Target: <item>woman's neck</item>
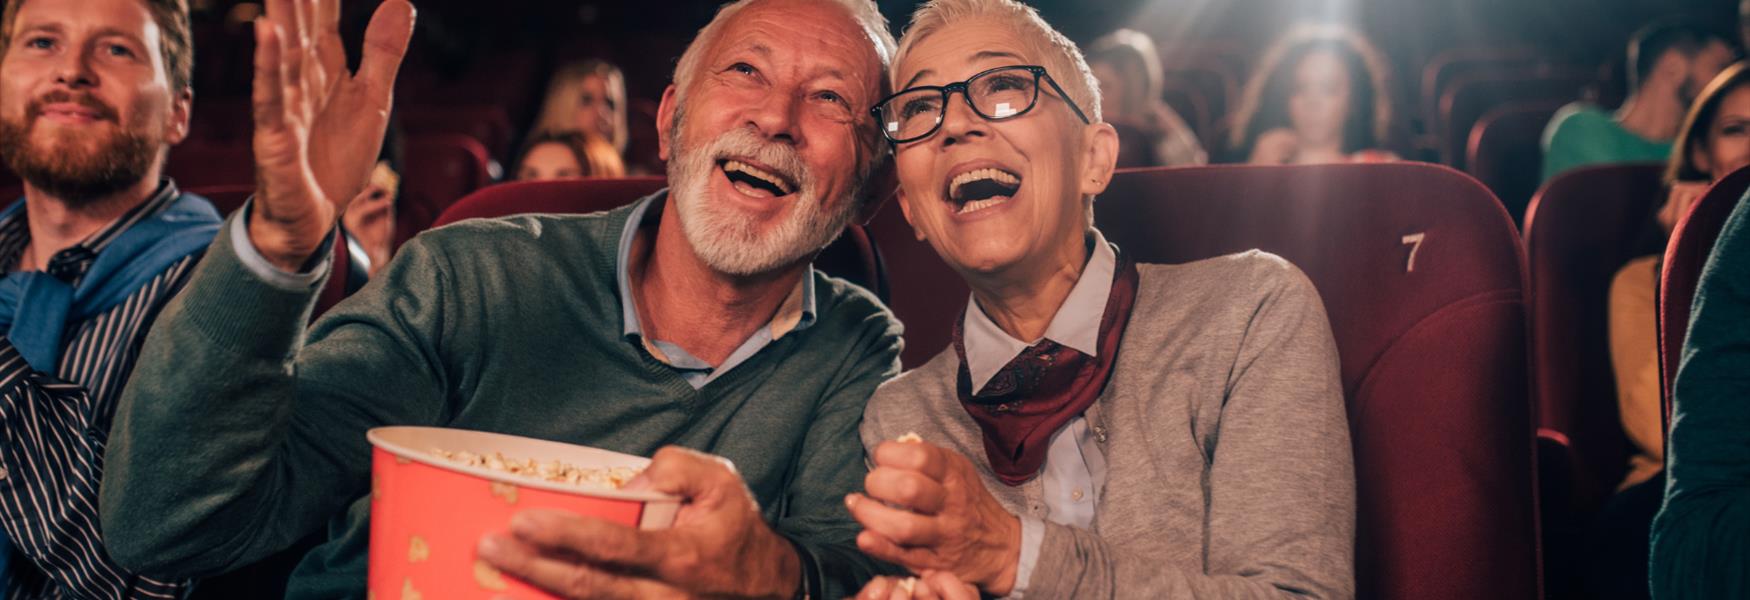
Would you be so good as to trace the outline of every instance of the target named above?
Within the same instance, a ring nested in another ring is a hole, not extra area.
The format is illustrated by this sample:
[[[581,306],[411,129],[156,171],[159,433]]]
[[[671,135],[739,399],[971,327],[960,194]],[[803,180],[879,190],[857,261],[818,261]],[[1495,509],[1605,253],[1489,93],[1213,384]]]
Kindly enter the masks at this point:
[[[1041,338],[1077,283],[1091,255],[1085,241],[1079,240],[1029,265],[1019,265],[1001,273],[969,276],[968,280],[978,307],[1002,330],[1015,339],[1030,343]]]

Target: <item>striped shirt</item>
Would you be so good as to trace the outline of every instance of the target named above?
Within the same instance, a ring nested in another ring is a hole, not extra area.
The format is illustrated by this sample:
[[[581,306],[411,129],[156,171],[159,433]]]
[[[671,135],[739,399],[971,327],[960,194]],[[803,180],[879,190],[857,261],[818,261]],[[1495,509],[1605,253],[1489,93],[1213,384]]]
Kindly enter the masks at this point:
[[[97,502],[104,450],[116,404],[153,318],[188,279],[198,254],[180,260],[111,310],[69,326],[55,375],[33,371],[10,342],[0,335],[0,524],[12,544],[6,599],[54,598],[115,599],[183,597],[190,582],[164,582],[124,571],[109,559],[101,539]],[[56,254],[50,262],[82,276],[100,252],[131,226],[169,207],[179,194],[173,182],[166,180],[152,197],[76,245]],[[13,269],[31,240],[24,210],[0,223],[0,263]]]

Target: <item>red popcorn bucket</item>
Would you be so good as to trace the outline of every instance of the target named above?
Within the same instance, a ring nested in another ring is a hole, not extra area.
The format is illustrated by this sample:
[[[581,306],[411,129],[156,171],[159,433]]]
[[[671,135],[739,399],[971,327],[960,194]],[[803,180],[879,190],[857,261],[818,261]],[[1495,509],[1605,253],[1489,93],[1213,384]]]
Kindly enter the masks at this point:
[[[380,427],[366,433],[373,449],[368,597],[378,600],[488,599],[492,598],[547,599],[553,597],[503,574],[476,557],[476,545],[486,534],[507,532],[512,515],[531,508],[558,509],[646,530],[670,527],[680,504],[677,498],[650,492],[625,492],[606,485],[564,482],[468,464],[440,455],[438,451],[550,463],[556,461],[582,469],[644,468],[650,459],[593,448],[494,433],[427,427]]]

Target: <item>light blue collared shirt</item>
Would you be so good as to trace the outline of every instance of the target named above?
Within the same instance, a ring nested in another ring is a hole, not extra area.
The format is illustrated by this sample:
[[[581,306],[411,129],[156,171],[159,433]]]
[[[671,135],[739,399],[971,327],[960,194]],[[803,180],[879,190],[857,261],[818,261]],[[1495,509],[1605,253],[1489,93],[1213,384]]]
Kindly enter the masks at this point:
[[[809,328],[815,320],[816,306],[813,269],[810,265],[768,325],[757,330],[724,360],[722,364],[714,368],[671,342],[644,336],[633,295],[628,266],[632,245],[639,231],[661,219],[660,202],[667,200],[667,192],[663,191],[640,200],[629,215],[618,245],[616,268],[623,319],[623,332],[627,339],[642,344],[656,358],[677,371],[694,389],[698,389],[752,357],[774,341],[788,334]],[[660,210],[651,212],[653,205]]]
[[[1040,478],[1048,521],[1091,531],[1099,496],[1106,478],[1107,464],[1095,434],[1086,417],[1078,415],[1053,435]],[[1097,356],[1099,330],[1116,272],[1116,255],[1098,230],[1092,231],[1093,249],[1084,270],[1042,336],[1090,356]],[[981,390],[1001,368],[1039,340],[1025,342],[1014,339],[993,322],[971,298],[963,326],[968,371],[974,390]],[[1022,525],[1021,551],[1014,586],[1008,598],[1022,599],[1038,558],[1044,535],[1044,521],[1031,515],[1018,515]]]

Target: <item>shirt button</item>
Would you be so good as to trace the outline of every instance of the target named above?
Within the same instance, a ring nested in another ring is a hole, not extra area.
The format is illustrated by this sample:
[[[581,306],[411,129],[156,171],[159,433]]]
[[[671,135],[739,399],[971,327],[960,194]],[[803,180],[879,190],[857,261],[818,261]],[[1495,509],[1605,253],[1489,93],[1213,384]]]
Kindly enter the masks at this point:
[[[8,476],[8,471],[4,467],[0,467],[0,480],[5,480]]]
[[[1073,490],[1071,496],[1073,500],[1078,501],[1082,500],[1084,496],[1084,492],[1079,488]]]

